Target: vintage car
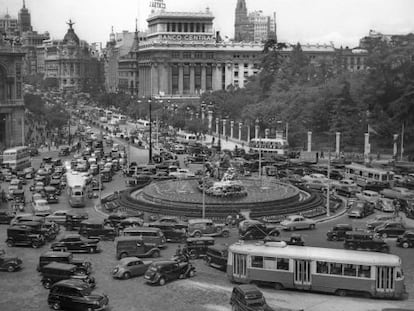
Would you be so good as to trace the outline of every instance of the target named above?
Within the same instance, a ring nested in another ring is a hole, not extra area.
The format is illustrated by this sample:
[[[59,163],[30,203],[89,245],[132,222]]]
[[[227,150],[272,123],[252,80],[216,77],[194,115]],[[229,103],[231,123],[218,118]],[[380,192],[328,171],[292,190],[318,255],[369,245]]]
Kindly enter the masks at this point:
[[[332,227],[332,229],[327,232],[327,240],[330,241],[340,241],[345,239],[346,237],[346,232],[353,231],[353,229],[352,225],[348,224],[337,224]]]
[[[43,188],[45,189],[44,190],[45,196],[47,203],[51,204],[55,203],[59,203],[59,199],[57,194],[56,192],[56,188],[52,186],[47,186]]]
[[[354,200],[351,207],[347,214],[348,218],[363,218],[368,216],[374,213],[375,212],[374,207],[375,205],[371,202],[364,200]]]
[[[228,245],[224,244],[215,244],[217,245],[208,246],[204,259],[207,265],[211,266],[222,271],[226,271],[227,266],[228,254]]]
[[[115,239],[116,257],[119,259],[135,256],[138,257],[160,257],[160,250],[155,243],[145,243],[141,236],[122,236]]]
[[[405,248],[413,248],[414,246],[414,231],[406,231],[406,232],[398,237],[396,241],[396,245]]]
[[[79,234],[68,234],[61,239],[57,242],[52,243],[51,248],[54,251],[61,251],[80,252],[84,252],[95,253],[99,251],[99,239],[89,239],[81,237]]]
[[[151,264],[147,270],[144,277],[147,283],[154,284],[158,284],[162,286],[166,284],[166,282],[174,280],[181,279],[189,277],[193,277],[195,274],[195,269],[193,265],[188,261],[180,262],[173,260],[166,260],[164,261],[157,261]]]
[[[16,225],[8,228],[7,231],[7,238],[6,243],[8,247],[12,247],[16,245],[21,245],[30,246],[33,248],[37,248],[43,246],[45,243],[45,237],[41,234],[35,233],[34,234],[30,227]]]
[[[414,191],[403,187],[395,187],[391,188],[387,188],[380,191],[380,194],[385,197],[387,198],[394,199],[414,199]]]
[[[54,223],[60,224],[64,224],[66,220],[66,215],[67,215],[69,211],[67,210],[58,210],[51,213],[51,214],[45,217],[46,220],[56,222]]]
[[[292,231],[298,229],[315,229],[316,225],[316,223],[314,220],[306,218],[300,215],[289,215],[291,216],[287,216],[284,220],[280,222],[280,226],[285,230],[290,230]]]
[[[65,222],[64,224],[66,228],[66,230],[70,231],[75,230],[80,228],[81,222],[88,219],[89,217],[87,213],[85,212],[78,212],[70,211],[66,216]]]
[[[86,283],[81,280],[71,279],[60,281],[54,284],[49,292],[48,299],[48,305],[54,310],[92,310],[104,310],[108,304],[109,301],[106,295],[93,292],[91,287]]]
[[[160,225],[166,224],[173,225],[175,228],[180,229],[187,229],[188,225],[188,223],[187,221],[183,221],[176,217],[170,216],[163,216],[156,221],[151,223],[154,227],[157,227],[158,224],[162,224]]]
[[[91,262],[78,258],[74,258],[72,253],[68,252],[58,251],[48,251],[40,255],[39,259],[39,263],[37,267],[37,271],[42,272],[42,268],[48,264],[52,262],[57,262],[71,264],[75,265],[77,267],[77,271],[81,274],[90,274],[92,267]]]
[[[105,224],[104,222],[98,220],[94,221],[88,219],[81,222],[79,230],[79,234],[80,234],[88,238],[92,238],[90,237],[108,240],[114,240],[117,235],[115,228]]]
[[[128,278],[144,275],[148,268],[154,261],[144,261],[136,257],[123,257],[119,262],[115,268],[113,269],[112,274],[113,278],[124,279],[130,279]]]
[[[367,222],[367,230],[374,230],[376,226],[377,227],[385,223],[392,221],[401,221],[401,217],[399,217],[393,214],[388,214],[386,215],[377,215],[372,219]]]
[[[119,230],[123,230],[130,227],[139,227],[144,225],[144,221],[142,218],[134,217],[127,217],[129,218],[122,219],[117,226],[118,231]]]
[[[187,253],[190,259],[196,259],[204,257],[206,254],[208,247],[214,245],[215,241],[213,237],[200,237],[198,238],[187,238],[184,248],[183,252]]]
[[[282,242],[288,245],[304,246],[305,244],[304,238],[299,234],[293,234],[287,239],[281,239],[270,235],[265,237],[263,240],[265,243],[272,242]]]
[[[250,223],[250,225],[246,226],[240,226],[239,229],[239,236],[241,240],[260,240],[264,239],[269,236],[276,237],[280,235],[280,230],[276,227],[273,225],[269,225],[258,222],[256,223]]]
[[[38,199],[32,202],[32,204],[33,209],[36,213],[38,211],[42,212],[46,211],[50,211],[50,207],[47,200],[43,199]]]
[[[64,263],[56,262],[52,262],[42,267],[41,271],[42,277],[41,282],[45,289],[50,289],[53,284],[57,282],[62,280],[73,279],[81,280],[90,287],[93,288],[95,287],[95,279],[92,277],[85,274],[80,274],[77,269],[76,265]]]
[[[402,222],[398,221],[392,221],[385,223],[376,227],[375,228],[373,232],[374,232],[375,236],[385,238],[383,239],[390,237],[397,237],[405,233],[406,229],[405,225]]]
[[[6,210],[0,210],[0,224],[10,224],[11,220],[15,217],[15,214]]]
[[[188,223],[188,237],[214,236],[221,236],[227,238],[230,234],[228,227],[224,224],[216,224],[210,219],[191,219]]]
[[[360,193],[357,193],[356,196],[359,200],[361,200],[369,202],[375,205],[377,204],[380,197],[380,195],[378,192],[370,190],[364,190]]]
[[[22,261],[20,258],[16,257],[10,257],[6,256],[6,254],[4,250],[0,250],[0,270],[6,271],[9,272],[13,272],[21,269],[22,267]]]
[[[165,223],[165,224],[157,222],[152,222],[147,224],[149,226],[147,227],[159,228],[162,232],[164,235],[166,241],[168,242],[172,242],[185,243],[187,236],[186,229],[182,228],[181,229],[177,229],[174,224]]]
[[[363,250],[367,250],[372,251],[383,252],[388,253],[390,248],[388,244],[384,240],[376,238],[373,234],[369,232],[355,231],[350,231],[346,233],[344,244],[344,249]]]
[[[263,294],[256,285],[246,284],[234,286],[231,296],[230,300],[230,304],[233,310],[240,311],[244,310],[259,311],[263,310],[264,311],[271,311],[273,310],[266,302],[265,298]]]
[[[57,232],[53,229],[55,228],[47,227],[45,226],[45,222],[29,220],[27,221],[20,221],[18,225],[17,226],[30,228],[31,232],[36,234],[40,234],[44,237],[46,241],[51,241],[55,239],[57,235]]]

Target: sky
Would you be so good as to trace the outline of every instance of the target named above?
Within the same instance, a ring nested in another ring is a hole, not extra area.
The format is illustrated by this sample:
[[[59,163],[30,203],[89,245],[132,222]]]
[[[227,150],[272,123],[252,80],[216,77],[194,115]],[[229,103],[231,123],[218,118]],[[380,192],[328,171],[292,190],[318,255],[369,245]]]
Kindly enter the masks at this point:
[[[246,0],[248,11],[262,10],[264,14],[271,15],[276,11],[278,41],[292,43],[313,43],[328,44],[332,41],[336,47],[345,46],[354,47],[358,46],[359,39],[367,35],[371,29],[386,34],[403,34],[414,32],[414,0]],[[81,40],[85,40],[90,43],[97,42],[107,43],[112,25],[116,33],[124,30],[135,31],[135,19],[139,18],[139,30],[146,30],[146,19],[150,13],[149,0],[26,0],[26,7],[30,10],[33,28],[39,32],[48,31],[53,39],[62,39],[68,28],[66,23],[70,18],[75,23],[74,28]],[[237,0],[164,0],[168,11],[178,11],[191,12],[204,11],[208,6],[215,17],[214,28],[221,32],[222,36],[234,37],[234,15]],[[4,14],[8,11],[10,15],[17,17],[18,12],[22,6],[23,0],[0,0],[0,14]]]

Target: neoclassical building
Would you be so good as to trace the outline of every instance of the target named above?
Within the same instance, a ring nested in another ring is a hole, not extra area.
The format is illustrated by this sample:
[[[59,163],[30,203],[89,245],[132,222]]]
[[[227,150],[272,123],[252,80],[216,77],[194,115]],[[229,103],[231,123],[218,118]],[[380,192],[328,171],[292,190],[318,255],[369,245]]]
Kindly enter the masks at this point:
[[[7,42],[0,38],[0,151],[6,148],[24,144],[24,104],[22,90],[22,71],[24,52],[13,47]]]
[[[148,17],[148,31],[146,41],[140,42],[139,51],[137,56],[139,75],[138,90],[139,96],[152,96],[156,95],[170,97],[198,97],[204,92],[225,89],[231,85],[238,87],[244,87],[248,77],[259,72],[259,56],[264,45],[257,43],[244,43],[218,42],[217,35],[213,29],[213,22],[214,16],[207,8],[205,12],[175,12],[157,11]]]

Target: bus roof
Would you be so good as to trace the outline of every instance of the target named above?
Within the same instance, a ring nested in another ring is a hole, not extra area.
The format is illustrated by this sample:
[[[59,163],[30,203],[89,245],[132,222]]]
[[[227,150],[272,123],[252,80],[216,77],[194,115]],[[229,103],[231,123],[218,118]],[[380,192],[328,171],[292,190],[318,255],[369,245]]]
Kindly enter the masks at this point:
[[[263,244],[252,244],[234,243],[228,249],[233,252],[258,256],[264,256],[268,257],[275,256],[279,256],[284,258],[317,260],[321,261],[345,263],[350,264],[364,265],[401,266],[401,260],[398,256],[390,254],[378,253],[373,254],[372,252],[364,251],[357,251],[341,249],[322,248],[318,247],[294,246],[290,245],[284,246],[274,246]]]
[[[10,153],[14,153],[18,151],[24,150],[28,148],[27,146],[19,146],[15,147],[4,150],[3,154]]]
[[[367,172],[376,173],[381,173],[385,174],[390,173],[388,174],[393,174],[391,171],[379,168],[369,167],[367,167],[363,165],[355,163],[351,163],[353,164],[346,165],[345,168],[357,170],[362,170]]]
[[[73,187],[84,187],[86,184],[86,180],[85,176],[84,176],[79,173],[74,173],[71,171],[70,171],[66,173],[67,181],[67,185],[72,188]]]

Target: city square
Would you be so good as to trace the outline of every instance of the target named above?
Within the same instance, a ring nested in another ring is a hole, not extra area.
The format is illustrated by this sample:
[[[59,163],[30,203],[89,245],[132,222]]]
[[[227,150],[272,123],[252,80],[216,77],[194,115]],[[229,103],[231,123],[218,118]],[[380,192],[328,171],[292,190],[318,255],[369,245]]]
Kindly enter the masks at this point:
[[[310,7],[300,0],[288,9],[279,2],[238,0],[219,4],[214,0],[188,4],[162,0],[126,2],[127,11],[115,17],[117,8],[110,0],[97,4],[95,0],[85,0],[84,16],[75,9],[80,5],[64,0],[68,12],[46,0],[55,14],[48,23],[42,20],[46,4],[16,3],[17,18],[10,7],[0,21],[0,155],[0,294],[0,310],[243,310],[362,310],[414,310],[414,187],[412,85],[414,40],[411,21],[405,14],[412,6],[404,0],[392,5],[381,3],[375,12],[361,5],[373,27],[385,33],[368,29],[356,12],[354,28],[334,18],[318,20],[337,31],[337,42],[319,43],[315,20],[304,33],[300,20],[286,22],[296,6],[313,13],[326,7],[326,13],[339,14],[323,0]],[[402,24],[392,25],[377,22],[393,7]],[[126,17],[132,16],[130,30],[118,31]],[[109,10],[115,19],[104,24],[100,18]],[[96,24],[88,14],[96,9]]]

